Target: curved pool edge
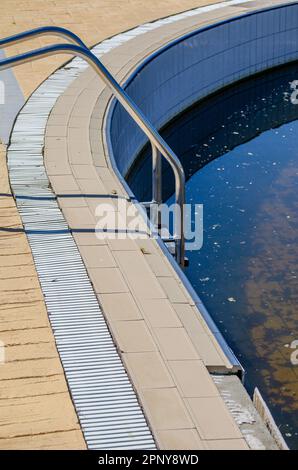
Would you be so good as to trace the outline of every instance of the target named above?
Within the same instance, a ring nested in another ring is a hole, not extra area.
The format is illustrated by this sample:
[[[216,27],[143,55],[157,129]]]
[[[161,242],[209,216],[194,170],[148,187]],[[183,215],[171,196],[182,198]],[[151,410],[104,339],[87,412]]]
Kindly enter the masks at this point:
[[[296,6],[298,12],[298,1],[282,3],[278,2],[270,2],[271,5],[254,5],[246,11],[231,16],[223,20],[214,22],[197,28],[171,41],[149,54],[135,66],[133,70],[124,80],[123,86],[130,95],[130,87],[136,77],[140,83],[142,71],[157,58],[167,51],[186,40],[202,33],[210,31],[216,31],[216,28],[236,22],[260,14],[269,14],[288,7],[292,7]],[[233,366],[233,373],[237,373],[244,382],[245,372],[240,362],[215,324],[211,316],[183,271],[178,265],[159,236],[158,244],[182,282],[208,326],[217,340],[224,353]],[[106,148],[106,152],[110,159],[112,167],[122,185],[130,198],[135,199],[135,196],[125,180],[125,173],[119,169],[118,163],[113,148],[113,132],[112,130],[115,108],[120,106],[115,99],[112,99],[109,105],[106,113],[104,126],[105,130],[103,137]],[[250,74],[246,74],[231,81],[225,82],[220,88],[218,85],[210,89],[208,93],[201,95],[198,91],[191,102],[186,95],[186,102],[183,108],[179,107],[174,114],[171,106],[169,106],[169,113],[168,121],[172,120],[195,102],[207,97],[218,91],[223,87],[229,86],[239,81],[249,77]],[[134,164],[133,158],[137,158],[140,151],[141,145],[139,144],[133,153],[129,148],[130,161],[129,168]],[[167,121],[163,116],[162,122],[151,116],[157,123],[158,128],[163,127]],[[139,209],[147,223],[148,221],[147,214],[139,204]],[[123,160],[123,149],[126,146],[121,145],[121,156]],[[248,4],[244,2],[236,2],[239,7],[242,3],[247,6]],[[134,90],[133,97],[137,102],[138,100]],[[258,71],[259,72],[264,71],[264,64]],[[125,138],[130,140],[130,134],[128,133]],[[220,372],[211,368],[211,372]],[[143,87],[139,83],[139,91]],[[255,75],[255,69],[250,75]],[[298,58],[298,50],[295,57]],[[255,67],[251,64],[251,70]],[[124,161],[126,158],[124,149]],[[281,64],[279,57],[278,64]],[[130,130],[135,128],[130,126]],[[267,62],[264,58],[264,63]]]

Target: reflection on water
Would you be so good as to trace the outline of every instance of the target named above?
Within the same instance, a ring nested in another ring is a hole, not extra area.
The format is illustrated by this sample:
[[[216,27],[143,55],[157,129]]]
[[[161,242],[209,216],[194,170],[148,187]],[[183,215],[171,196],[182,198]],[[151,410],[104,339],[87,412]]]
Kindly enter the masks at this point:
[[[163,133],[169,143],[182,158],[187,174],[187,202],[204,203],[204,245],[200,251],[189,252],[190,266],[185,272],[246,370],[246,386],[251,393],[255,386],[259,387],[290,447],[298,449],[298,367],[294,341],[298,339],[298,284],[297,280],[298,248],[298,177],[298,105],[293,105],[289,99],[289,82],[298,78],[298,67],[296,63],[238,85],[200,104],[166,128]],[[145,149],[139,165],[130,173],[129,180],[137,196],[148,198],[149,187],[145,191],[143,182],[149,167],[149,159]],[[164,171],[165,188],[164,197],[168,198],[172,191],[172,185],[166,165]]]

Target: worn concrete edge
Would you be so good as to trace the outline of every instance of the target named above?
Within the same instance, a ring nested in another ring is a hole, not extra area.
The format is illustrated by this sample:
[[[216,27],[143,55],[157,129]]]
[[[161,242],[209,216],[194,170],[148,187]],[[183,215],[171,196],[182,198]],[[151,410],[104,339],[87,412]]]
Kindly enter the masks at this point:
[[[286,450],[288,446],[280,446],[278,439],[273,431],[274,427],[277,428],[276,424],[272,418],[273,427],[269,426],[256,404],[254,400],[253,401],[236,376],[228,375],[212,375],[213,380],[219,391],[227,407],[234,418],[243,435],[251,448],[258,450]]]

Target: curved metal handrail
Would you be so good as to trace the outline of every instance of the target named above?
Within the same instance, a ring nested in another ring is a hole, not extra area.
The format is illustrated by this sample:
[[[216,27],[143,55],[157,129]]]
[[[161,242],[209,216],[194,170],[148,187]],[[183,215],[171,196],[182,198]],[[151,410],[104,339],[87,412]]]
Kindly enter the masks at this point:
[[[61,27],[53,26],[45,26],[47,27],[42,27],[29,30],[23,32],[0,40],[0,48],[13,46],[19,43],[33,39],[40,36],[57,36],[65,39],[69,39],[73,43],[85,48],[88,49],[88,48],[80,38],[75,34],[69,30]]]
[[[176,256],[178,262],[183,268],[184,264],[185,248],[184,227],[185,180],[185,175],[181,162],[151,123],[123,89],[97,57],[85,46],[70,44],[56,44],[4,59],[0,61],[0,70],[2,70],[53,55],[58,54],[68,54],[81,57],[91,66],[104,82],[112,91],[115,96],[129,114],[143,131],[150,141],[153,149],[153,169],[161,168],[158,162],[158,151],[167,160],[173,171],[175,179],[175,196],[176,204],[175,229],[174,238],[176,246]],[[161,177],[160,170],[152,171],[155,176],[153,188],[153,193],[160,195]],[[7,41],[11,44],[21,40],[20,35],[16,35],[13,40],[9,38],[2,40],[0,44],[5,45]],[[31,34],[27,31],[26,35],[23,40],[27,40]],[[50,26],[47,31],[50,35],[53,31]],[[77,37],[71,33],[66,35],[68,36]],[[154,201],[159,204],[162,201]],[[41,29],[40,32],[34,35],[41,34]]]

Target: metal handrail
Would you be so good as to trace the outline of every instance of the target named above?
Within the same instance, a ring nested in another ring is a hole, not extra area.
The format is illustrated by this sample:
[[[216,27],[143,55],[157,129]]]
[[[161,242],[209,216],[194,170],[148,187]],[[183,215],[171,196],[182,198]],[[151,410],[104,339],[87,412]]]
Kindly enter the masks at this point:
[[[161,174],[160,155],[163,155],[170,165],[173,171],[175,179],[175,196],[176,206],[174,239],[176,246],[176,257],[179,264],[183,267],[185,255],[184,218],[185,188],[185,176],[183,168],[179,159],[160,135],[143,113],[131,99],[125,91],[118,83],[102,63],[85,45],[67,44],[55,44],[1,60],[0,63],[0,71],[12,67],[57,54],[70,54],[74,56],[79,56],[89,64],[112,91],[114,95],[137,124],[143,131],[150,141],[153,152],[152,158],[153,164],[153,200],[158,206],[161,202]],[[69,31],[62,28],[53,30],[51,26],[48,28],[30,31],[8,38],[1,40],[0,45],[15,44],[38,35],[58,33],[69,38],[76,42],[79,38]]]
[[[44,27],[41,27],[26,31],[17,34],[0,40],[0,48],[6,48],[17,44],[23,42],[42,36],[57,36],[66,39],[70,40],[70,42],[78,45],[87,49],[89,49],[82,40],[75,34],[71,31],[61,27],[53,26],[48,26]]]

